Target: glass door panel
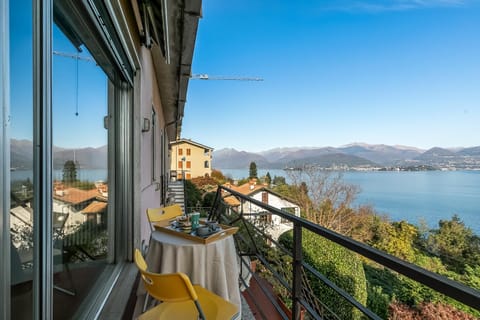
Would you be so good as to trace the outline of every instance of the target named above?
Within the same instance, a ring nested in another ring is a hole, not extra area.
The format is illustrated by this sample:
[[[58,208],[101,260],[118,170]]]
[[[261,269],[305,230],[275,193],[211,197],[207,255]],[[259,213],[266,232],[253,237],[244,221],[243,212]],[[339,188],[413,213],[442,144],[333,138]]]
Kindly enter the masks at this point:
[[[107,95],[107,77],[91,56],[86,47],[75,48],[58,27],[54,26],[53,35],[53,122],[53,215],[54,307],[54,318],[65,319],[81,316],[84,306],[88,306],[97,290],[95,286],[102,285],[102,279],[107,263],[109,235],[107,214],[109,201],[108,194],[108,136],[103,121],[108,112]]]
[[[10,226],[2,231],[10,233],[10,247],[11,267],[10,271],[11,283],[11,319],[32,319],[33,315],[33,227],[33,145],[33,85],[32,16],[32,2],[26,0],[10,1],[10,117]]]

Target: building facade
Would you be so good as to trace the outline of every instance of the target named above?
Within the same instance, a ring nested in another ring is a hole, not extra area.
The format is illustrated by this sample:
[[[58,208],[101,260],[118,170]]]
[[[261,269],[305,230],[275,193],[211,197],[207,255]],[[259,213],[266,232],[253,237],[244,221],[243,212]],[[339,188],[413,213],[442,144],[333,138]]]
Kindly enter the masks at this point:
[[[257,224],[263,226],[268,233],[273,239],[277,240],[280,235],[285,232],[292,229],[293,225],[289,221],[278,216],[267,213],[260,207],[250,202],[244,202],[242,203],[232,196],[225,198],[226,203],[233,207],[238,212],[245,214],[248,219]],[[223,185],[226,187],[263,203],[284,211],[300,218],[300,207],[291,200],[280,194],[275,192],[267,187],[267,186],[257,182],[257,179],[251,179],[250,181],[244,184],[237,186],[230,184]]]
[[[80,1],[41,0],[2,0],[0,5],[0,199],[0,319],[95,319],[120,318],[135,280],[134,266],[131,262],[134,248],[140,248],[142,241],[149,238],[150,229],[145,213],[147,207],[157,207],[165,204],[169,169],[169,141],[179,138],[198,24],[201,14],[201,0],[133,1],[88,0]]]
[[[184,177],[188,179],[199,177],[203,177],[206,175],[211,175],[211,165],[213,148],[209,147],[188,139],[180,139],[170,143],[171,151],[171,176],[181,179]]]

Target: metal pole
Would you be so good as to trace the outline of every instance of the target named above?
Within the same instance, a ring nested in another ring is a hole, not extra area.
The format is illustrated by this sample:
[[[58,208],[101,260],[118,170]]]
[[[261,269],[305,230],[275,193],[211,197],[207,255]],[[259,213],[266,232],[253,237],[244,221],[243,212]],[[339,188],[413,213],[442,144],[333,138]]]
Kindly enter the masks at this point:
[[[53,266],[52,243],[52,125],[52,101],[51,97],[52,83],[52,16],[53,0],[39,0],[33,2],[33,68],[34,76],[33,80],[34,96],[34,169],[33,173],[34,189],[34,290],[33,294],[34,308],[33,319],[53,319]]]
[[[300,304],[299,302],[301,297],[302,279],[302,228],[300,224],[294,222],[293,235],[293,274],[292,297],[293,304],[292,307],[292,319],[300,319]]]

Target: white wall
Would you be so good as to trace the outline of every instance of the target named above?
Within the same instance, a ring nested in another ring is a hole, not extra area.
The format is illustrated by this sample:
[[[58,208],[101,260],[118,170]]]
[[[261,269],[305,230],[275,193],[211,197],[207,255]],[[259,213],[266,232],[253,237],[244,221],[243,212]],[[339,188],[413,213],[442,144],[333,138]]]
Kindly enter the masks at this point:
[[[156,154],[154,158],[152,157],[153,153],[152,147],[153,131],[141,132],[139,136],[135,137],[140,145],[139,155],[138,156],[140,164],[139,172],[141,172],[139,179],[140,186],[136,186],[140,191],[139,201],[140,205],[139,207],[140,233],[140,241],[148,241],[150,234],[150,226],[146,214],[146,209],[152,207],[157,207],[161,206],[161,196],[163,191],[160,182],[160,177],[162,173],[161,162],[161,157],[165,155],[166,150],[160,150],[161,142],[161,132],[165,125],[165,121],[163,117],[163,111],[158,89],[151,52],[142,46],[139,53],[141,62],[140,81],[139,93],[140,99],[140,110],[139,115],[136,119],[140,129],[144,118],[151,119],[152,106],[155,108],[157,120],[156,140]],[[155,162],[155,175],[153,177],[152,162]]]

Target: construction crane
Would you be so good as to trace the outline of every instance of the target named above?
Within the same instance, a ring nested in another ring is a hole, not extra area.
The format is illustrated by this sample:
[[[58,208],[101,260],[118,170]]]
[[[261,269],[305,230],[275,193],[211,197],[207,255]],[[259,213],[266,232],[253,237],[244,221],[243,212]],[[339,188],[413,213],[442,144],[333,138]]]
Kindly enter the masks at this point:
[[[189,78],[196,80],[226,80],[247,81],[261,81],[265,80],[263,78],[255,77],[243,77],[223,76],[210,76],[207,74],[192,74]]]
[[[211,76],[207,74],[191,74],[190,77],[193,80],[220,80],[243,81],[264,81],[264,78],[254,77],[245,77],[223,76]],[[57,51],[53,51],[54,55],[60,56],[77,60],[87,61],[97,63],[92,57],[83,56],[77,55],[79,54],[68,53]]]
[[[53,54],[59,56],[70,58],[77,60],[82,60],[96,63],[96,61],[91,57],[83,56],[77,55],[79,54],[68,53],[57,51],[53,50],[55,51],[52,51]]]

